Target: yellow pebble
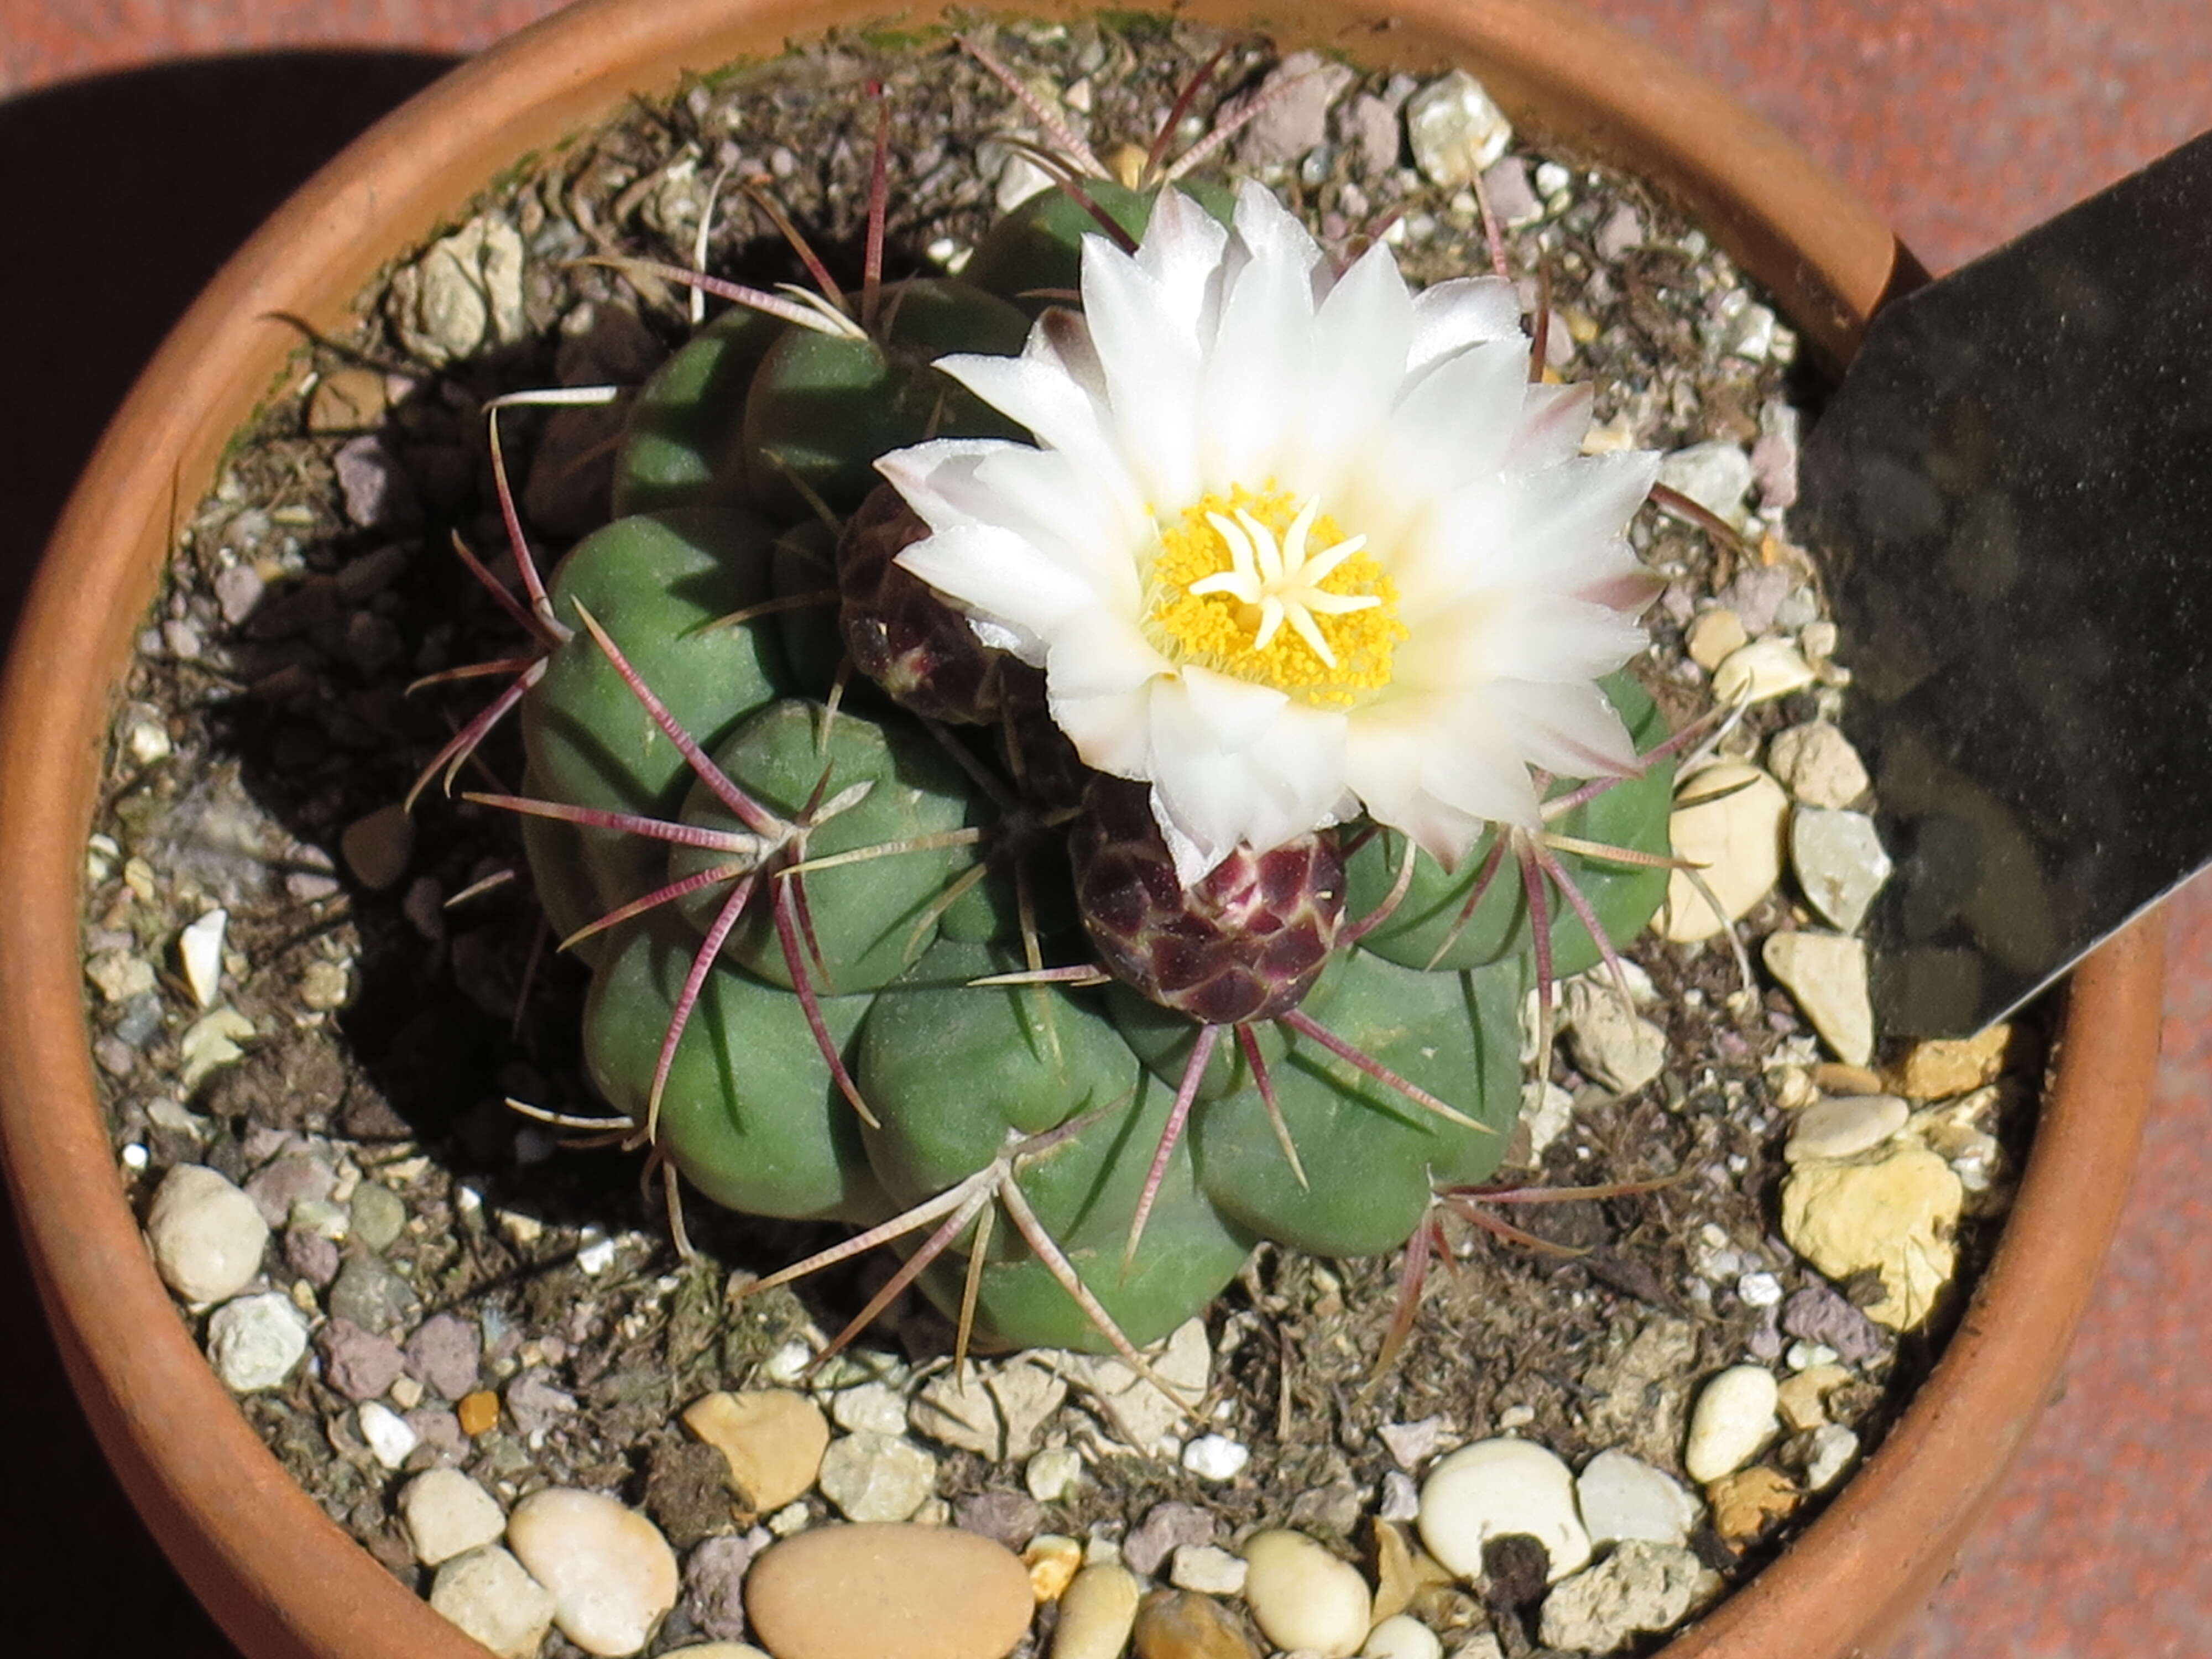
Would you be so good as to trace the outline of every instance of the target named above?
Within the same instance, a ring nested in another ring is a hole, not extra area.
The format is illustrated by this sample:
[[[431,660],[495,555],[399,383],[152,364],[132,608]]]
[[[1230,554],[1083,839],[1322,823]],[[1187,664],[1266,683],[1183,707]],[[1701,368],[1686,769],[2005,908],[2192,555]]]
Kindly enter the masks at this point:
[[[462,1431],[471,1437],[480,1436],[490,1431],[496,1424],[499,1408],[497,1396],[490,1390],[478,1390],[465,1396],[457,1403],[456,1411]]]

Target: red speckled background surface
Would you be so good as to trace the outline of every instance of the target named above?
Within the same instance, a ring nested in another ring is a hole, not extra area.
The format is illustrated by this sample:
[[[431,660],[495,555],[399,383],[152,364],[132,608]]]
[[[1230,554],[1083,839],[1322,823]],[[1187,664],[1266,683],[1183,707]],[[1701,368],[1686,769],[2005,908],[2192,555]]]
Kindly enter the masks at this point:
[[[142,360],[201,281],[290,187],[368,122],[436,73],[440,55],[470,51],[554,9],[551,0],[0,0],[0,633],[70,479]],[[2130,1211],[2055,1404],[1990,1522],[1893,1659],[2202,1659],[2212,1654],[2212,1168],[2205,1102],[2212,1091],[2212,886],[2201,882],[2172,904],[2172,968],[2160,1089]],[[1800,140],[1886,214],[1935,270],[1958,264],[2212,125],[2212,0],[1587,0],[1610,20],[1685,57]],[[0,1358],[0,1601],[9,1631],[0,1649],[52,1659],[144,1652],[174,1659],[225,1659],[228,1650],[169,1574],[106,1473],[41,1336],[12,1226],[0,1230],[0,1327],[17,1339]]]

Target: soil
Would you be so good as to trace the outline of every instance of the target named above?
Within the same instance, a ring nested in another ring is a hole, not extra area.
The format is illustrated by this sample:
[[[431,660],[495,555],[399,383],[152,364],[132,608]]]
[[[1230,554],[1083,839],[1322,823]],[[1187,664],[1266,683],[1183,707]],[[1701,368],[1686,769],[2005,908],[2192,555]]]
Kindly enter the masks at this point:
[[[356,1226],[343,1254],[287,1235],[273,1279],[319,1321],[342,1310],[403,1340],[432,1314],[453,1313],[484,1335],[480,1383],[505,1396],[499,1425],[471,1437],[436,1391],[414,1393],[415,1466],[458,1462],[506,1501],[547,1483],[607,1488],[648,1508],[681,1549],[732,1522],[673,1419],[702,1392],[757,1384],[779,1349],[838,1328],[887,1269],[871,1265],[732,1307],[727,1291],[835,1236],[690,1207],[697,1261],[680,1261],[629,1155],[567,1150],[502,1102],[597,1113],[576,1066],[582,972],[546,951],[509,817],[430,794],[406,832],[381,812],[477,703],[465,686],[407,695],[416,677],[510,652],[513,628],[447,551],[454,532],[487,555],[503,545],[479,410],[496,393],[644,371],[690,328],[684,295],[577,258],[616,251],[688,264],[708,180],[758,173],[837,272],[856,275],[878,81],[892,112],[890,275],[954,265],[989,223],[1012,100],[975,64],[935,44],[848,37],[774,64],[726,72],[538,160],[471,206],[514,225],[528,249],[515,337],[445,364],[410,353],[378,286],[349,334],[302,344],[299,375],[235,441],[218,484],[182,534],[120,710],[88,891],[87,954],[156,963],[161,981],[91,1009],[116,1147],[141,1201],[173,1164],[204,1162],[243,1184],[288,1158],[328,1172]],[[1072,1410],[1054,1428],[1091,1450],[1087,1481],[1044,1511],[1049,1531],[1115,1536],[1165,1498],[1211,1505],[1224,1534],[1268,1521],[1358,1547],[1392,1457],[1376,1427],[1443,1419],[1444,1445],[1515,1428],[1574,1462],[1614,1445],[1674,1472],[1696,1380],[1748,1356],[1775,1362],[1790,1340],[1771,1297],[1824,1284],[1778,1237],[1779,1066],[1818,1059],[1788,998],[1763,986],[1746,998],[1725,949],[1664,946],[1648,936],[1632,952],[1658,988],[1671,1060],[1657,1082],[1618,1099],[1551,1060],[1577,1104],[1571,1127],[1515,1174],[1553,1187],[1680,1176],[1649,1195],[1528,1206],[1512,1218],[1573,1257],[1469,1237],[1455,1270],[1434,1275],[1413,1338],[1395,1370],[1370,1379],[1395,1286],[1395,1259],[1326,1263],[1265,1247],[1206,1317],[1219,1401],[1215,1428],[1250,1447],[1250,1468],[1227,1485],[1121,1448]],[[1595,383],[1597,418],[1649,449],[1757,436],[1764,410],[1818,398],[1781,329],[1762,356],[1737,351],[1755,294],[1700,234],[1640,184],[1520,135],[1515,149],[1553,199],[1505,244],[1533,310],[1541,271],[1562,374]],[[997,49],[1021,71],[1066,89],[1098,147],[1149,140],[1180,88],[1223,40],[1195,27],[1120,23],[1001,29]],[[1488,268],[1474,200],[1334,141],[1261,173],[1330,246],[1389,214],[1407,274],[1422,283]],[[304,1486],[410,1587],[426,1586],[392,1518],[399,1474],[369,1456],[325,1359],[240,1406]],[[1681,634],[1696,607],[1753,568],[1785,570],[1791,600],[1817,614],[1818,578],[1771,511],[1740,548],[1648,507],[1632,538],[1669,582],[1638,672],[1679,723],[1706,700]],[[583,421],[522,409],[501,427],[543,560],[605,517],[605,463]],[[252,1025],[241,1056],[194,1076],[210,1029],[174,969],[176,933],[214,904],[228,911],[223,1001]],[[1883,1343],[1829,1407],[1870,1449],[1940,1345],[1928,1334]],[[805,277],[780,236],[729,187],[714,221],[708,268],[763,285]],[[943,1362],[951,1334],[933,1310],[907,1301],[868,1334],[847,1377]],[[1176,139],[1186,143],[1275,61],[1264,40],[1236,40]],[[939,1498],[1022,1488],[1022,1470],[957,1451],[942,1457]],[[1753,708],[1730,750],[1838,705],[1832,684]],[[1817,1498],[1755,1543],[1695,1542],[1732,1581],[1752,1572],[1818,1508]],[[1463,1593],[1427,1607],[1447,1633],[1495,1619],[1510,1653],[1528,1645],[1516,1619]],[[363,1243],[362,1188],[396,1194],[405,1217],[380,1249]],[[511,729],[487,743],[471,769],[485,787],[510,788],[521,767]],[[1607,258],[1599,234],[1624,206],[1641,221],[1640,243]],[[1339,100],[1401,102],[1413,83],[1367,74]],[[1747,919],[1752,944],[1794,913],[1785,890]],[[372,886],[378,842],[397,836],[405,874]],[[697,1633],[679,1610],[654,1650]],[[1972,1225],[1962,1282],[1992,1229]]]

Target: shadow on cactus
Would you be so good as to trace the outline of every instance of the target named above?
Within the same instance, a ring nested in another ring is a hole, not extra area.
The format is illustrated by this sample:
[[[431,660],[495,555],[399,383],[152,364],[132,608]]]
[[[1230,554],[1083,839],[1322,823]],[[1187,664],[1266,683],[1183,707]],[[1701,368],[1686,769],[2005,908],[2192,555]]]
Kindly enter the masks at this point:
[[[1523,1000],[1613,956],[1663,896],[1673,750],[1656,709],[1620,666],[1644,644],[1634,617],[1655,589],[1620,533],[1652,482],[1653,457],[1580,454],[1589,392],[1534,380],[1515,290],[1488,276],[1408,291],[1385,246],[1332,256],[1261,186],[1185,196],[1159,143],[1119,178],[1060,134],[1060,188],[1003,219],[958,278],[884,280],[884,148],[878,139],[861,284],[848,295],[796,235],[819,292],[771,294],[642,260],[629,266],[735,301],[631,398],[611,522],[539,578],[491,435],[520,597],[460,550],[528,635],[528,652],[472,671],[510,684],[423,771],[451,781],[496,720],[519,708],[528,769],[520,790],[471,795],[520,813],[532,876],[555,932],[593,969],[584,1031],[590,1078],[616,1115],[550,1120],[652,1150],[683,1243],[678,1181],[733,1209],[859,1229],[763,1287],[888,1243],[905,1261],[839,1344],[913,1283],[988,1341],[1138,1352],[1211,1300],[1262,1238],[1330,1256],[1407,1251],[1395,1350],[1448,1216],[1531,1196],[1487,1187],[1520,1106]]]

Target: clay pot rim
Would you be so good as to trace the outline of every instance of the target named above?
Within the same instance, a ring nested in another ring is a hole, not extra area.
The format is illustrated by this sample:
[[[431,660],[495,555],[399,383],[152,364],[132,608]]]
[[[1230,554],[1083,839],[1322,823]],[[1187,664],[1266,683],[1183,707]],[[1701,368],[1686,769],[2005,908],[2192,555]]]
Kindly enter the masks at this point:
[[[584,128],[633,91],[672,87],[684,66],[773,54],[785,39],[882,15],[862,0],[587,0],[470,62],[380,123],[317,175],[233,258],[169,337],[116,418],[62,518],[25,613],[0,700],[0,1135],[33,1271],[82,1401],[141,1513],[233,1640],[255,1659],[483,1659],[483,1652],[392,1579],[295,1486],[247,1425],[173,1312],[123,1199],[93,1089],[79,962],[78,882],[115,691],[176,522],[204,490],[226,441],[281,373],[294,337],[269,319],[281,313],[335,327],[379,265],[428,234],[514,158]],[[1920,1606],[1992,1493],[2044,1400],[2118,1218],[2154,1070],[2161,977],[2160,932],[2154,916],[2105,947],[2073,977],[2060,1064],[2009,1227],[1942,1364],[1876,1455],[1784,1556],[1665,1650],[1663,1659],[1833,1659],[1868,1650]],[[1815,347],[1847,357],[1871,309],[1917,270],[1879,221],[1787,139],[1677,63],[1554,0],[1342,0],[1281,7],[1200,0],[1182,13],[1413,68],[1465,62],[1516,116],[1632,166],[1675,192],[1771,290]],[[1031,13],[1073,12],[1065,0],[1043,0]]]

